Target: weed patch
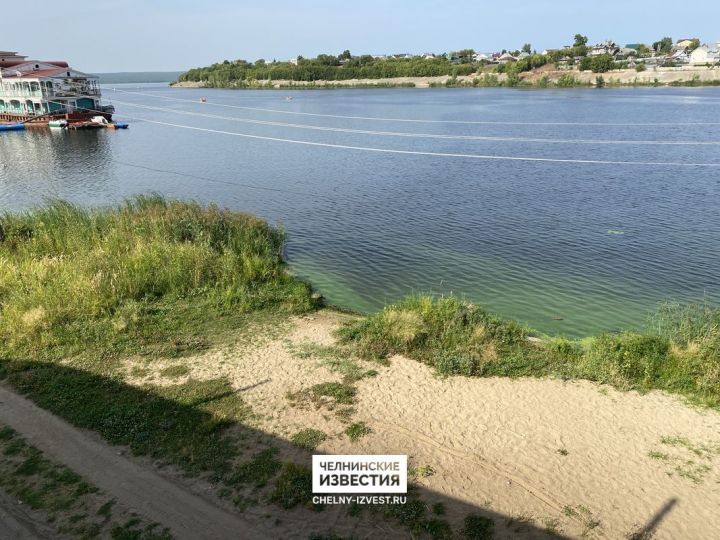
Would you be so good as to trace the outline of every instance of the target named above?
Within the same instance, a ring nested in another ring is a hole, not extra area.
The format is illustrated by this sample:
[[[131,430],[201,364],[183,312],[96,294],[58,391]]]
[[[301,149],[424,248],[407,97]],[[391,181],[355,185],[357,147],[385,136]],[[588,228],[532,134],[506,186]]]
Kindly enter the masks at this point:
[[[350,440],[354,442],[367,435],[373,431],[363,422],[359,422],[351,425],[343,432],[350,438]]]
[[[292,463],[284,464],[280,473],[275,482],[275,486],[270,498],[274,502],[286,509],[291,509],[298,505],[311,506],[312,496],[312,478],[310,468]],[[316,506],[315,509],[321,509]]]
[[[271,479],[275,477],[283,465],[276,457],[277,451],[273,448],[269,448],[256,453],[251,460],[236,467],[226,483],[232,486],[251,484],[253,487],[258,488],[265,486]]]
[[[484,516],[476,514],[468,514],[464,520],[464,526],[461,532],[463,538],[470,540],[492,540],[494,533],[494,524],[492,520]]]
[[[294,444],[299,447],[308,450],[315,450],[319,444],[327,439],[327,435],[323,431],[312,429],[304,429],[294,435],[291,439]]]

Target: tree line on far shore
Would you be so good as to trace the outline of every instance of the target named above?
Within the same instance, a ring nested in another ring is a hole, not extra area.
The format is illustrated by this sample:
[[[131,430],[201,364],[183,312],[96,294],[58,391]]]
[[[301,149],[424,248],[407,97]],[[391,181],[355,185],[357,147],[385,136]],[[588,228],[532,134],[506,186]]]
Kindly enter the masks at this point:
[[[284,80],[305,83],[316,81],[340,81],[354,79],[384,79],[402,77],[464,76],[476,73],[480,70],[506,74],[511,78],[516,78],[518,74],[549,64],[555,64],[569,58],[569,65],[577,64],[579,69],[602,73],[625,67],[625,63],[616,61],[610,54],[589,55],[590,49],[587,36],[575,34],[573,45],[541,54],[533,50],[531,44],[527,43],[520,49],[510,52],[518,60],[487,67],[489,60],[479,60],[472,48],[435,56],[430,55],[409,57],[404,56],[378,57],[368,55],[354,56],[348,49],[337,55],[321,54],[314,58],[297,57],[294,61],[268,62],[262,58],[253,62],[245,60],[225,61],[208,66],[191,69],[178,77],[178,82],[202,82],[214,87],[244,86],[250,83]],[[652,48],[640,44],[636,51],[643,57],[652,53],[665,54],[671,51],[673,44],[672,38],[666,37],[652,44]]]

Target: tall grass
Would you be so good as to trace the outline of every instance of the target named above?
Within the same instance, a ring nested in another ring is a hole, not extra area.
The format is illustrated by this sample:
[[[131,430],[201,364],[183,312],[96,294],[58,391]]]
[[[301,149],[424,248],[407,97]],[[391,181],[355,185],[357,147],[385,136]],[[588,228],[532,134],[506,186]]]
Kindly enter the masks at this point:
[[[111,209],[88,210],[60,200],[23,214],[5,214],[0,219],[0,350],[6,354],[61,357],[81,352],[88,347],[123,348],[145,338],[159,328],[164,338],[200,323],[208,317],[267,309],[299,313],[312,308],[313,303],[309,287],[287,275],[281,256],[284,239],[283,232],[250,215],[192,203],[165,200],[159,196],[139,196]]]
[[[659,389],[683,395],[695,402],[720,408],[720,309],[707,304],[681,306],[672,304],[662,305],[644,332],[609,333],[575,342],[560,338],[541,340],[527,339],[531,331],[515,322],[502,319],[479,307],[454,297],[435,298],[425,295],[414,295],[374,315],[349,324],[339,331],[340,340],[362,357],[380,359],[396,354],[402,354],[430,365],[445,375],[488,376],[544,376],[588,379],[626,389],[646,390]]]

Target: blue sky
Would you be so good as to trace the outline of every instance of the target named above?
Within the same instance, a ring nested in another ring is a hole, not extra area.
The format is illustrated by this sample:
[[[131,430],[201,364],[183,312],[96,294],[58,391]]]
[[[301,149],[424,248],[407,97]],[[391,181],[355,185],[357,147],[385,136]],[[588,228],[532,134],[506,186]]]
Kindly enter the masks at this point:
[[[592,42],[610,38],[620,42],[652,42],[668,34],[674,38],[690,36],[713,42],[720,40],[720,1],[708,0],[681,3],[664,0],[597,0],[471,1],[407,0],[395,1],[365,0],[358,2],[315,0],[305,1],[271,0],[252,2],[241,0],[99,0],[95,2],[24,0],[14,23],[4,19],[0,36],[0,49],[18,50],[37,58],[66,59],[77,69],[96,72],[123,71],[181,70],[227,59],[287,59],[295,55],[312,56],[324,52],[336,54],[347,48],[356,53],[439,52],[467,47],[482,51],[519,48],[527,41],[539,50],[569,43],[576,32],[587,34]]]

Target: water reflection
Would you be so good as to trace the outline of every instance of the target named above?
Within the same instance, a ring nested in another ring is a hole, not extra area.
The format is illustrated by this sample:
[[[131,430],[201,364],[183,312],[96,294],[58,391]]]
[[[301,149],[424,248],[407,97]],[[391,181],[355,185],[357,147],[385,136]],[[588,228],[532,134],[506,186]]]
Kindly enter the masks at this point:
[[[92,196],[105,196],[113,190],[112,186],[117,180],[114,169],[110,165],[113,155],[112,133],[106,130],[68,131],[33,128],[21,132],[13,133],[14,137],[0,137],[0,203],[3,208],[21,208],[29,206],[43,198],[60,197],[81,202]]]

